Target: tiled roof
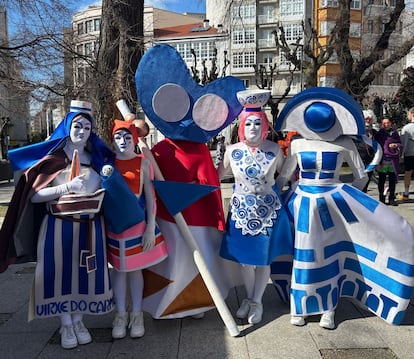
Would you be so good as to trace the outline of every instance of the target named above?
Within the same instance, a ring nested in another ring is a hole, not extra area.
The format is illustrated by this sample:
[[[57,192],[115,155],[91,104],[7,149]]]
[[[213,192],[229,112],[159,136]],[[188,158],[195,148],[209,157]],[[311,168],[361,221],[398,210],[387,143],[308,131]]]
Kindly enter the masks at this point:
[[[178,37],[197,36],[217,34],[218,32],[217,28],[210,27],[204,28],[204,24],[200,21],[199,23],[183,25],[163,28],[159,29],[154,29],[154,37],[159,38]]]

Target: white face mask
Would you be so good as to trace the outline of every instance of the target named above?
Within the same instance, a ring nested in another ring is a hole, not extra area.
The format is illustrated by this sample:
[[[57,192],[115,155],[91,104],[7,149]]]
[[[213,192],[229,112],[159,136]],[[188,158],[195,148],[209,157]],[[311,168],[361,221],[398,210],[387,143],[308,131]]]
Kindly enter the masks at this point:
[[[83,117],[77,117],[72,121],[70,131],[70,138],[73,144],[78,145],[85,145],[90,136],[92,130],[92,126],[91,122],[87,119]]]
[[[245,139],[250,143],[256,144],[256,143],[260,142],[261,138],[262,130],[262,122],[260,118],[256,116],[252,115],[246,119],[244,131]]]
[[[134,154],[135,146],[132,134],[128,131],[124,130],[120,130],[116,131],[113,137],[113,144],[116,152],[120,154]]]

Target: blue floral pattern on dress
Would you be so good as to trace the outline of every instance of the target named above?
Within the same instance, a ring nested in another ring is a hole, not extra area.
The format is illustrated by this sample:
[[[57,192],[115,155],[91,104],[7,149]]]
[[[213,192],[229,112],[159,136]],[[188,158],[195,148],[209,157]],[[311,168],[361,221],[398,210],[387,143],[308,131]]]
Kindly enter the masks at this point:
[[[273,152],[265,152],[259,149],[253,152],[250,151],[246,148],[245,150],[239,149],[234,149],[231,154],[232,159],[237,160],[237,167],[244,176],[241,190],[247,194],[233,193],[231,204],[231,217],[235,223],[235,227],[242,230],[242,234],[256,235],[260,233],[267,234],[267,228],[273,228],[273,220],[277,218],[277,211],[282,207],[279,199],[274,191],[270,187],[267,194],[265,190],[268,187],[266,177],[268,170],[276,156]]]

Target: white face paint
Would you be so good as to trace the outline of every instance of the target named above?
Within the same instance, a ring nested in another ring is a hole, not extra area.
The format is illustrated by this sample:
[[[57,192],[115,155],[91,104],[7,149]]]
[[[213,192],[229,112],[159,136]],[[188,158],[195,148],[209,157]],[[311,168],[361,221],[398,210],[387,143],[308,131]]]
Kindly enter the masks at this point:
[[[260,142],[261,141],[262,127],[262,122],[260,118],[256,116],[252,115],[246,119],[244,131],[244,133],[246,141],[252,144],[256,144]]]
[[[113,137],[113,143],[115,150],[118,154],[134,154],[135,146],[132,134],[128,131],[122,129],[117,131],[116,131]]]
[[[70,133],[70,138],[73,144],[78,145],[85,145],[87,141],[90,136],[92,128],[92,125],[90,121],[84,117],[81,116],[74,119],[71,124]]]

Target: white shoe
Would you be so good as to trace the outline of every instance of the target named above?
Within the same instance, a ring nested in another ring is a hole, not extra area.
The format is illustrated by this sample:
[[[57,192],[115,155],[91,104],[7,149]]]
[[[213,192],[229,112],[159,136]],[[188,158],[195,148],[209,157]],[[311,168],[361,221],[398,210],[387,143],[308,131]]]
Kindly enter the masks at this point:
[[[263,311],[263,307],[262,303],[257,303],[252,301],[250,304],[250,309],[248,315],[248,322],[251,324],[255,324],[259,323],[262,319]]]
[[[335,324],[334,319],[335,311],[332,311],[322,314],[320,321],[320,326],[327,329],[333,329],[335,328]]]
[[[205,316],[205,312],[200,312],[202,313],[195,314],[191,316],[191,318],[196,319],[203,319]]]
[[[303,316],[293,316],[292,314],[290,321],[291,324],[297,326],[304,326],[306,324],[305,319]]]
[[[90,343],[92,340],[92,338],[87,328],[85,327],[83,322],[81,321],[77,321],[79,322],[74,323],[73,328],[74,326],[74,330],[78,343],[81,344],[81,345]]]
[[[130,320],[129,324],[130,332],[130,337],[133,338],[138,338],[144,336],[145,332],[144,323],[143,313],[142,311],[140,312],[134,312],[130,313]]]
[[[65,326],[61,326],[60,330],[61,338],[61,344],[62,348],[67,349],[71,349],[77,347],[78,343],[78,342],[77,338],[75,334],[73,325],[63,325]]]
[[[128,313],[124,312],[120,313],[117,313],[114,320],[112,324],[113,326],[112,333],[112,337],[115,339],[120,339],[125,337],[126,335],[126,328],[128,324]]]
[[[243,299],[242,303],[236,313],[236,317],[242,319],[247,318],[250,308],[250,303],[253,302],[249,299]]]

